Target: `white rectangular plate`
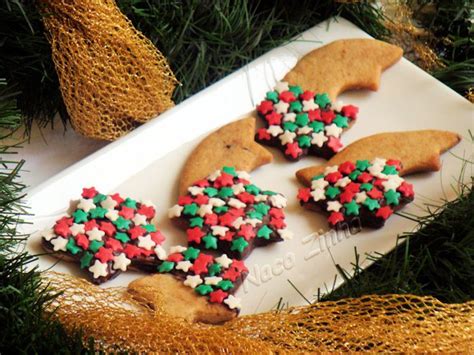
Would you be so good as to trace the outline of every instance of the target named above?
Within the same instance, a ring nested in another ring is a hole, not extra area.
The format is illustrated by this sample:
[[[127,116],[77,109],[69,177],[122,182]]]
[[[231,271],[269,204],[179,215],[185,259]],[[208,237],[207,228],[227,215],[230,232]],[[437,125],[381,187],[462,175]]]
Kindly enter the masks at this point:
[[[119,140],[109,145],[50,179],[30,192],[28,201],[34,215],[25,231],[33,234],[27,245],[31,253],[41,253],[37,231],[49,226],[65,211],[70,200],[78,198],[83,187],[94,186],[102,192],[116,192],[136,198],[152,200],[158,207],[158,226],[167,237],[166,246],[186,243],[185,233],[171,225],[166,215],[167,210],[177,199],[176,182],[187,156],[206,134],[227,123],[250,113],[265,94],[296,63],[297,59],[311,50],[335,40],[345,38],[365,38],[369,36],[346,20],[340,19],[336,22],[323,23],[307,31],[294,41],[270,52]],[[287,223],[296,236],[291,240],[255,250],[246,261],[251,273],[236,295],[242,298],[243,314],[266,311],[274,307],[280,300],[289,305],[300,305],[314,299],[318,289],[331,288],[336,274],[335,263],[350,271],[355,249],[362,255],[375,251],[385,253],[393,248],[398,234],[412,230],[416,223],[396,215],[391,217],[384,228],[377,230],[366,230],[354,235],[335,235],[327,232],[328,228],[324,217],[300,208],[296,196],[299,185],[294,176],[296,170],[310,165],[323,163],[321,159],[309,157],[295,163],[286,162],[279,151],[273,148],[275,163],[258,169],[252,173],[252,181],[260,187],[280,192],[288,196]],[[345,145],[362,137],[381,132],[432,128],[450,130],[467,137],[469,129],[473,129],[472,106],[468,101],[406,60],[402,60],[382,74],[381,87],[378,92],[359,91],[346,93],[340,97],[344,102],[360,106],[359,120],[342,138]],[[438,201],[442,198],[453,198],[454,194],[450,187],[460,170],[462,162],[448,152],[442,157],[443,167],[441,172],[422,174],[407,178],[415,186],[416,200],[404,210],[420,214],[424,202]],[[63,262],[55,264],[56,260],[49,256],[40,256],[39,266],[83,276],[76,265]],[[132,280],[144,274],[128,271],[103,286],[125,286]],[[472,147],[468,137],[451,151],[460,156],[472,156]],[[290,283],[295,285],[302,297]]]

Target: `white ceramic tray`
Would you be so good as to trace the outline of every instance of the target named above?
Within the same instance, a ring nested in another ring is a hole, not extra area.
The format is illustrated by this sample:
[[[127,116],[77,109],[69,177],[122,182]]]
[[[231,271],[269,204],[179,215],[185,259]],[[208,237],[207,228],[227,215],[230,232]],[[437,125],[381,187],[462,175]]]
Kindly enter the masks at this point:
[[[185,233],[171,225],[167,217],[167,209],[176,202],[176,180],[187,156],[206,134],[227,123],[250,113],[268,90],[296,63],[297,59],[309,51],[334,40],[344,38],[365,38],[369,36],[348,21],[340,19],[336,22],[323,23],[305,32],[293,42],[270,52],[155,119],[65,170],[29,192],[28,200],[34,216],[25,231],[33,234],[27,246],[32,253],[41,253],[38,231],[53,224],[55,219],[64,212],[69,200],[79,197],[82,187],[94,186],[103,192],[119,192],[123,195],[152,200],[158,207],[158,226],[167,237],[166,246],[185,243]],[[279,151],[272,149],[276,162],[258,169],[252,173],[253,182],[263,188],[281,192],[288,197],[287,221],[295,236],[293,240],[254,250],[246,262],[251,272],[236,295],[242,298],[242,314],[266,311],[274,307],[282,299],[284,305],[301,305],[314,299],[318,289],[331,289],[337,273],[335,263],[350,271],[356,247],[364,262],[364,253],[375,252],[385,253],[394,247],[397,234],[414,229],[415,223],[396,215],[391,217],[383,229],[374,231],[366,230],[355,235],[338,235],[328,233],[325,217],[300,208],[295,196],[299,186],[293,172],[303,167],[324,162],[320,158],[308,157],[296,163],[286,162]],[[346,93],[339,98],[360,107],[359,121],[341,137],[345,145],[359,138],[379,132],[432,128],[452,130],[466,137],[469,129],[473,129],[472,106],[468,101],[406,60],[402,60],[383,74],[379,92],[362,91]],[[423,203],[455,197],[450,187],[460,170],[461,161],[448,152],[442,157],[443,167],[441,172],[417,175],[407,179],[415,185],[416,199],[405,211],[420,213]],[[39,262],[40,267],[82,275],[77,265],[60,262],[49,256],[40,256]],[[144,274],[128,271],[102,287],[125,285]],[[451,151],[460,156],[472,155],[472,145],[467,138]]]

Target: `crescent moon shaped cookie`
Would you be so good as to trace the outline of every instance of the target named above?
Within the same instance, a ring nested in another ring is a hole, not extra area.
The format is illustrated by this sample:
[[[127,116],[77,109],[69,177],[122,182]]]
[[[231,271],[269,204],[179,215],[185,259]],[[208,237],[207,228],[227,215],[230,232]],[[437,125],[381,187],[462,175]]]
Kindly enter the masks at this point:
[[[194,182],[204,178],[216,170],[224,166],[232,166],[237,169],[249,172],[262,165],[270,163],[274,157],[267,150],[254,141],[254,137],[256,120],[252,117],[248,117],[228,124],[207,136],[196,148],[188,158],[182,171],[179,183],[179,194],[182,195],[186,193],[188,187]]]
[[[401,161],[403,166],[400,172],[401,176],[408,174],[425,171],[437,171],[441,168],[439,155],[459,143],[461,137],[456,133],[447,131],[433,130],[420,130],[414,131],[383,133],[377,134],[363,138],[349,145],[323,165],[309,167],[297,171],[296,176],[301,183],[307,186],[311,186],[311,181],[313,177],[324,172],[325,168],[328,166],[338,165],[346,161],[353,161],[361,159],[371,160],[381,156]]]
[[[382,41],[371,39],[345,39],[335,41],[312,51],[299,60],[294,68],[282,79],[292,85],[297,85],[317,93],[327,93],[333,101],[343,92],[352,89],[367,89],[375,91],[379,88],[381,72],[394,64],[403,56],[403,50],[399,47]]]

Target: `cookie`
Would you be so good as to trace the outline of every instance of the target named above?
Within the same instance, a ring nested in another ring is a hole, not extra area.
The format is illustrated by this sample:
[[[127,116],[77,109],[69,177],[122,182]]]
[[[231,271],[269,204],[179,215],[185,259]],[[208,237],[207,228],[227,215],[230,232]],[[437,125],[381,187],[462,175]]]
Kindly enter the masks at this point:
[[[232,167],[225,167],[221,170],[217,170],[205,178],[195,182],[187,190],[186,194],[181,195],[178,199],[178,203],[169,209],[169,217],[186,231],[189,245],[201,249],[225,253],[237,259],[243,259],[250,253],[253,248],[261,246],[291,238],[291,234],[286,227],[285,217],[283,209],[286,205],[286,199],[283,195],[270,191],[261,189],[255,185],[250,183],[248,172],[238,171]]]
[[[258,130],[255,139],[262,144],[278,147],[288,160],[295,161],[308,154],[328,159],[335,155],[342,147],[340,139],[342,132],[348,128],[356,118],[358,113],[358,108],[352,105],[343,106],[340,102],[333,106],[327,94],[317,94],[311,91],[303,90],[301,86],[294,86],[284,82],[278,82],[273,91],[267,92],[265,99],[257,107],[257,113],[264,121],[265,127]]]
[[[353,89],[367,89],[375,91],[379,88],[381,72],[396,63],[403,56],[403,50],[399,47],[382,41],[371,39],[344,39],[335,41],[312,51],[299,60],[293,69],[286,74],[283,80],[291,85],[299,86],[306,90],[310,90],[316,93],[327,93],[333,102],[341,92]]]
[[[343,229],[350,226],[379,228],[383,226],[388,218],[396,211],[402,208],[414,199],[413,186],[400,177],[399,173],[402,169],[402,165],[399,160],[376,158],[372,160],[345,161],[339,165],[325,167],[323,173],[313,176],[310,188],[305,187],[300,189],[298,193],[298,199],[301,205],[309,209],[328,214],[328,222],[331,227],[338,229]]]
[[[207,136],[196,148],[191,154],[187,160],[181,174],[179,182],[179,195],[185,194],[189,186],[196,181],[202,179],[223,166],[233,166],[240,170],[249,172],[262,165],[270,163],[274,157],[265,149],[255,142],[253,138],[255,130],[255,118],[249,117],[228,124]]]
[[[150,276],[134,281],[128,286],[128,290],[137,298],[145,302],[154,308],[158,307],[171,315],[182,318],[192,322],[221,323],[231,319],[237,316],[241,308],[240,299],[232,295],[241,284],[249,272],[243,261],[231,259],[225,254],[215,257],[192,247],[185,247],[177,246],[170,248],[170,255],[161,254],[162,262],[158,269],[159,275]]]
[[[92,282],[98,284],[105,282],[130,269],[138,269],[151,272],[156,270],[157,265],[161,262],[156,253],[156,248],[162,244],[165,238],[157,229],[152,221],[155,216],[155,208],[150,202],[139,202],[129,198],[122,198],[118,193],[110,195],[102,194],[92,187],[83,189],[82,198],[77,201],[72,214],[59,219],[52,228],[44,230],[41,234],[43,249],[65,260],[78,262],[81,268],[87,272]]]
[[[366,137],[352,143],[332,158],[324,165],[310,167],[297,171],[296,176],[301,183],[307,186],[311,186],[312,178],[323,173],[327,166],[331,166],[338,165],[346,161],[355,161],[359,159],[371,160],[381,156],[401,161],[402,169],[398,172],[402,176],[408,174],[425,171],[437,171],[441,168],[440,158],[440,154],[454,146],[462,139],[457,133],[447,131],[433,130],[421,130],[419,131],[413,131],[386,133],[381,133]]]

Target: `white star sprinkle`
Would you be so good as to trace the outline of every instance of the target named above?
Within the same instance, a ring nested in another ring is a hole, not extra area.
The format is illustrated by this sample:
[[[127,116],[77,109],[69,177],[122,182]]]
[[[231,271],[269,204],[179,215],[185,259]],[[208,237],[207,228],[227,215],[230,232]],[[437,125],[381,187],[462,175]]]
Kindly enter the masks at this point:
[[[113,269],[117,270],[119,269],[123,271],[126,271],[128,266],[131,264],[131,260],[127,258],[125,254],[124,253],[120,253],[118,256],[114,256],[113,261],[114,261],[113,265]]]
[[[144,206],[156,208],[156,206],[149,200],[141,200],[140,204]]]
[[[89,267],[88,269],[92,274],[93,272],[93,277],[96,279],[100,277],[106,277],[108,274],[107,270],[108,264],[106,263],[101,263],[99,260],[95,260],[95,261],[94,265]]]
[[[312,189],[323,189],[330,184],[329,183],[329,182],[322,178],[316,180],[312,180],[311,185]]]
[[[162,246],[158,245],[157,245],[154,250],[155,253],[159,260],[165,260],[167,258],[167,254],[165,250]]]
[[[92,209],[94,209],[96,206],[93,201],[92,199],[80,199],[80,200],[77,206],[78,209],[82,209],[83,211],[88,212]]]
[[[388,175],[387,178],[388,179],[387,181],[383,181],[382,184],[384,186],[385,192],[391,189],[396,190],[401,184],[401,183],[405,180],[397,175]]]
[[[208,285],[217,285],[221,280],[222,282],[222,277],[212,276],[208,277],[205,277],[205,284]]]
[[[367,198],[367,195],[365,191],[360,192],[356,193],[355,197],[356,199],[356,203],[360,204],[364,202]]]
[[[132,220],[135,225],[143,225],[147,224],[147,217],[144,215],[137,213],[133,218]]]
[[[327,175],[331,173],[339,171],[338,170],[338,166],[336,165],[334,166],[329,166],[325,168],[324,175]]]
[[[303,111],[308,112],[306,111],[315,110],[319,108],[318,104],[315,103],[313,99],[309,100],[304,100],[302,101],[303,105]]]
[[[203,282],[200,276],[198,275],[188,275],[183,283],[184,283],[184,285],[188,286],[194,289],[195,288],[199,285],[203,283]]]
[[[343,130],[342,128],[333,123],[333,124],[326,126],[325,129],[326,135],[331,136],[333,136],[337,138],[340,136]]]
[[[232,224],[233,227],[237,229],[240,229],[241,225],[244,224],[245,224],[243,219],[242,217],[238,217],[237,220],[236,218]]]
[[[179,261],[176,266],[177,271],[178,270],[182,270],[184,272],[188,272],[188,271],[193,264],[190,261],[186,260],[184,261]]]
[[[295,136],[296,138],[296,133],[286,130],[285,130],[283,134],[279,136],[280,142],[281,140],[282,145],[285,145],[289,143],[293,143]]]
[[[182,210],[183,212],[184,207],[177,204],[170,208],[169,207],[168,213],[168,217],[171,218],[180,217],[181,215]]]
[[[346,176],[346,177],[339,179],[335,184],[336,187],[344,187],[348,185],[351,181],[351,179],[350,178]]]
[[[388,160],[381,158],[376,157],[378,158],[373,159],[371,162],[372,165],[379,165],[383,167],[386,165],[386,161]]]
[[[86,232],[87,235],[89,240],[91,241],[95,240],[100,241],[102,241],[102,238],[105,234],[106,233],[100,230],[96,227],[95,227],[91,230]]]
[[[223,254],[219,257],[215,258],[215,261],[223,267],[227,269],[231,265],[233,260],[229,258],[226,254]]]
[[[327,204],[327,211],[332,211],[339,212],[340,208],[342,208],[342,205],[337,201],[328,201]]]
[[[312,132],[313,130],[312,128],[308,126],[305,126],[300,128],[296,131],[300,135],[308,134]]]
[[[60,237],[57,237],[57,238],[50,240],[50,241],[53,246],[53,250],[56,251],[67,251],[66,244],[67,246],[68,240],[68,239]]]
[[[212,214],[213,212],[212,208],[214,207],[210,204],[204,204],[199,207],[198,213],[200,217],[203,217],[208,214]]]
[[[270,203],[275,207],[279,208],[283,208],[286,207],[287,203],[287,199],[282,195],[278,194],[274,195],[271,195],[269,198]]]
[[[296,114],[292,112],[290,113],[288,113],[284,115],[283,120],[285,122],[294,122],[296,119]]]
[[[142,248],[146,250],[151,250],[156,244],[151,238],[151,237],[149,234],[145,236],[139,236],[138,238],[139,242],[138,243],[138,247]]]
[[[287,82],[279,81],[281,82],[277,82],[274,88],[274,90],[280,93],[284,91],[288,91],[289,90],[289,86]]]
[[[203,193],[204,189],[204,188],[196,186],[190,186],[188,189],[188,190],[191,194],[191,195],[195,196]]]
[[[237,171],[237,174],[238,178],[248,180],[251,178],[248,172],[244,171]]]
[[[231,187],[233,191],[234,195],[236,195],[240,194],[240,193],[245,191],[245,189],[243,183],[237,183],[239,184],[235,184]]]
[[[234,295],[229,295],[224,301],[224,303],[228,305],[230,309],[240,309],[241,307],[241,303],[240,299],[233,296]]]
[[[73,236],[77,236],[79,234],[83,234],[85,233],[84,224],[78,224],[74,223],[70,228],[70,230]]]
[[[283,240],[291,240],[293,237],[293,232],[292,232],[286,228],[285,229],[281,229],[277,230],[278,233]]]
[[[45,228],[45,229],[41,231],[40,236],[47,241],[49,241],[53,238],[56,237],[56,234],[55,234],[53,229],[51,228]]]
[[[215,235],[221,236],[225,236],[226,232],[230,229],[229,228],[221,226],[211,226],[212,234]]]
[[[119,211],[114,209],[109,209],[105,215],[106,218],[113,222],[114,221],[116,221],[119,217]]]
[[[287,103],[283,101],[280,101],[276,104],[274,104],[274,108],[277,113],[282,114],[286,113],[287,112],[289,107],[289,103]]]
[[[208,202],[210,204],[215,207],[218,207],[223,206],[227,203],[221,199],[217,198],[210,198]]]
[[[334,104],[333,108],[334,108],[335,111],[340,112],[342,111],[342,107],[344,106],[342,100],[337,100]]]
[[[114,199],[109,196],[107,196],[107,198],[101,202],[101,206],[106,209],[113,209],[119,204]]]
[[[256,227],[257,225],[262,223],[262,221],[256,218],[251,218],[253,219],[248,218],[250,219],[244,219],[244,224],[249,224],[253,227]]]
[[[221,171],[219,170],[217,170],[215,171],[208,176],[208,178],[210,181],[214,181],[216,179],[221,175]]]
[[[319,201],[320,200],[325,200],[326,198],[325,194],[325,190],[323,189],[318,188],[311,191],[311,194],[315,202]]]
[[[272,125],[267,128],[267,132],[272,136],[275,137],[282,133],[284,133],[283,132],[282,128],[278,125]]]
[[[242,208],[246,207],[246,204],[239,200],[235,198],[230,198],[228,202],[228,205],[235,208]]]
[[[267,201],[268,199],[268,195],[260,194],[255,196],[255,201],[258,202]]]
[[[323,145],[328,139],[324,134],[323,132],[318,132],[320,133],[312,133],[312,138],[311,143],[316,145],[321,148]]]
[[[179,245],[175,246],[170,247],[169,252],[171,254],[177,253],[181,253],[187,250],[187,248]]]

